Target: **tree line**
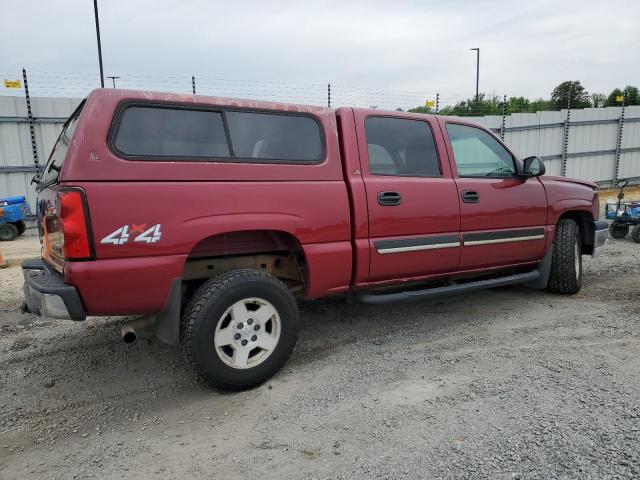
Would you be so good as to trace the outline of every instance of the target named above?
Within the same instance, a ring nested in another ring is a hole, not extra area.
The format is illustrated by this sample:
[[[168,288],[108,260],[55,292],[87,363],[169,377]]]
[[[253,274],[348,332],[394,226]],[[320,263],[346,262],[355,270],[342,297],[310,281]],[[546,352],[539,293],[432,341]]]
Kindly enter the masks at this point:
[[[549,99],[542,98],[531,100],[522,96],[508,98],[504,106],[504,98],[494,95],[488,96],[481,92],[477,97],[458,102],[453,106],[448,105],[439,109],[438,114],[445,115],[468,116],[495,115],[501,115],[504,110],[507,114],[516,113],[560,110],[568,107],[575,108],[587,108],[592,107],[599,108],[611,106],[621,106],[624,97],[624,105],[640,105],[640,95],[638,87],[629,85],[622,89],[614,88],[609,95],[601,93],[593,93],[589,94],[579,81],[564,81],[554,88]],[[419,106],[408,111],[417,113],[435,113],[435,107]]]

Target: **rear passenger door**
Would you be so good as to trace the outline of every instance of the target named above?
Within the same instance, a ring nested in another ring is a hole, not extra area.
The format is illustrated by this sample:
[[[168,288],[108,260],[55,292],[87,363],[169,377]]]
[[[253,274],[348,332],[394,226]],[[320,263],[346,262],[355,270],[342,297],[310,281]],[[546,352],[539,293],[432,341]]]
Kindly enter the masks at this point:
[[[360,155],[366,192],[369,221],[369,239],[370,257],[369,282],[375,282],[416,277],[454,271],[457,267],[460,252],[459,231],[459,208],[456,189],[446,157],[445,147],[436,122],[425,118],[402,116],[376,115],[366,111],[355,111]]]
[[[518,164],[512,153],[492,134],[479,127],[443,121],[452,159],[452,166],[460,200],[462,245],[459,269],[464,270],[535,262],[542,257],[548,232],[546,227],[547,209],[546,193],[538,178],[520,178],[518,174]]]

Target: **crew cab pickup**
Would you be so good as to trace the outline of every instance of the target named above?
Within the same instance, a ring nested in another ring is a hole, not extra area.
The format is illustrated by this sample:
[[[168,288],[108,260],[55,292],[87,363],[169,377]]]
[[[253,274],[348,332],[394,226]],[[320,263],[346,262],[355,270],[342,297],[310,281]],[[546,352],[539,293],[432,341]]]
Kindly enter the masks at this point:
[[[107,89],[94,90],[68,119],[39,180],[37,212],[42,246],[41,258],[24,262],[25,310],[55,318],[83,320],[88,316],[140,315],[123,329],[125,340],[133,340],[137,329],[154,323],[157,337],[170,344],[182,344],[192,366],[209,384],[225,389],[245,389],[267,380],[281,368],[295,347],[299,326],[297,300],[342,294],[352,301],[376,304],[405,301],[518,283],[566,294],[576,293],[582,286],[582,257],[601,253],[608,235],[606,222],[599,221],[596,185],[590,182],[546,175],[543,162],[534,156],[520,161],[492,132],[462,118],[351,108],[330,108],[202,96]]]

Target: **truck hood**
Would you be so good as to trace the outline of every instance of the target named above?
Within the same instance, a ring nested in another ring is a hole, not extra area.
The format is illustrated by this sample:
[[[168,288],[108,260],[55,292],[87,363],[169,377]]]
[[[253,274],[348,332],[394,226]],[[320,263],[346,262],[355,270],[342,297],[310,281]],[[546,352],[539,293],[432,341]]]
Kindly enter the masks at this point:
[[[598,185],[590,181],[571,178],[559,176],[548,175],[544,175],[538,178],[544,183],[546,179],[547,180],[564,182],[578,184],[587,186],[595,190],[598,188]]]

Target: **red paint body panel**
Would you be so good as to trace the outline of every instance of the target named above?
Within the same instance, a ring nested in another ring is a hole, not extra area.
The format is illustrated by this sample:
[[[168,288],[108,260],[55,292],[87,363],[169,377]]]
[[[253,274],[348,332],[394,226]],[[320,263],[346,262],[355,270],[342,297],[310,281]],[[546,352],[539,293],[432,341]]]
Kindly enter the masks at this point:
[[[212,250],[228,255],[266,248],[287,248],[293,240],[301,247],[307,264],[306,295],[311,299],[354,289],[471,274],[539,261],[552,242],[556,222],[565,212],[579,210],[598,216],[597,196],[589,183],[549,177],[535,180],[459,178],[444,125],[449,119],[417,114],[345,108],[334,110],[329,108],[190,95],[99,89],[89,95],[68,148],[58,183],[40,191],[41,218],[45,223],[43,243],[52,241],[57,249],[57,189],[61,186],[81,187],[86,194],[95,259],[70,263],[43,247],[43,256],[65,273],[66,282],[77,287],[88,315],[152,314],[163,310],[173,280],[182,276],[186,258],[204,256]],[[219,161],[136,161],[121,159],[106,144],[114,113],[121,103],[128,100],[216,107],[229,107],[304,113],[314,116],[324,133],[324,161],[313,165],[238,163]],[[433,132],[443,174],[439,177],[399,177],[370,174],[364,121],[371,114],[427,121]],[[376,241],[429,239],[437,235],[462,239],[465,233],[498,231],[529,227],[545,227],[545,239],[507,244],[470,246],[379,254]],[[161,225],[162,240],[151,243],[130,241],[120,245],[101,241],[124,225],[141,229]],[[399,191],[403,197],[401,206],[380,206],[377,201],[379,191]],[[461,203],[460,192],[465,189],[479,190],[482,200],[479,204]]]
[[[91,315],[153,314],[163,310],[173,279],[181,277],[186,255],[163,255],[103,260],[86,262],[67,262],[65,268],[65,281],[78,289],[86,310]]]

